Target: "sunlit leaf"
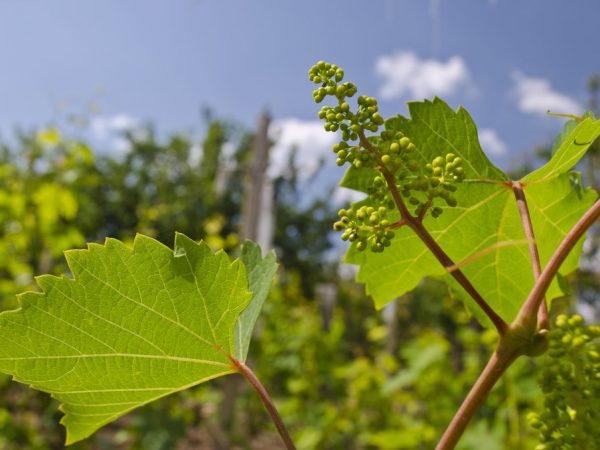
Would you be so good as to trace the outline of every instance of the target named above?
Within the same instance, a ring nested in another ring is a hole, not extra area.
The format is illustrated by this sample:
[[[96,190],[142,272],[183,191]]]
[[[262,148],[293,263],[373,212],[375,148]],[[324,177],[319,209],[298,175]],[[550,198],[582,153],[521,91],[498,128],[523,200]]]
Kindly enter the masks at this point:
[[[463,158],[466,178],[455,194],[458,204],[455,208],[446,208],[439,218],[425,217],[424,225],[435,239],[456,264],[465,263],[461,268],[488,303],[507,321],[512,321],[534,282],[527,244],[510,181],[507,176],[490,162],[480,147],[476,127],[467,112],[460,107],[456,112],[439,99],[428,101],[409,104],[410,119],[400,116],[390,119],[386,124],[387,128],[402,132],[411,138],[417,147],[423,164],[439,155],[451,152]],[[575,127],[564,140],[548,164],[522,180],[531,213],[536,238],[543,266],[569,230],[596,198],[595,192],[581,188],[567,172],[583,155],[600,132],[600,122],[586,119]],[[444,277],[451,283],[453,290],[471,306],[471,301],[410,228],[404,227],[397,230],[391,246],[384,253],[360,252],[352,245],[346,256],[347,261],[359,265],[357,281],[365,284],[367,292],[379,307],[417,286],[424,277]],[[363,191],[373,176],[372,170],[349,169],[341,185]],[[576,268],[581,249],[579,244],[562,267],[560,273],[565,275]],[[548,295],[553,298],[561,293],[558,284],[554,282]],[[478,309],[473,307],[473,311],[481,320],[485,321]]]
[[[67,444],[82,440],[99,428],[133,409],[159,398],[234,371],[228,355],[246,354],[248,343],[244,337],[244,351],[238,352],[234,339],[236,321],[251,299],[245,265],[251,270],[251,287],[260,291],[261,305],[267,286],[266,276],[272,273],[274,263],[272,254],[262,261],[258,247],[247,247],[245,261],[231,261],[224,252],[213,253],[203,242],[199,244],[178,233],[173,251],[152,239],[138,234],[131,249],[115,239],[108,239],[104,245],[90,244],[87,250],[67,251],[67,259],[74,278],[43,276],[37,279],[43,293],[26,293],[20,296],[21,309],[0,313],[0,370],[13,376],[16,380],[48,393],[60,401],[65,415],[61,421],[67,429]],[[255,261],[262,267],[253,275]],[[255,318],[244,325],[250,328]]]

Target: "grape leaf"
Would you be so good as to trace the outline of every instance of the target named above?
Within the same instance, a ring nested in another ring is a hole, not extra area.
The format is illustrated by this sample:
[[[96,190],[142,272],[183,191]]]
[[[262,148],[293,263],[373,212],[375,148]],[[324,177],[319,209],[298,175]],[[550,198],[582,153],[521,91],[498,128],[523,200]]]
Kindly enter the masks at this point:
[[[562,141],[554,153],[551,159],[545,165],[524,177],[522,181],[530,183],[534,181],[546,180],[564,173],[571,169],[577,163],[600,134],[600,120],[595,120],[588,118],[574,125],[572,120],[565,125],[565,132],[571,130],[568,134]]]
[[[422,163],[430,162],[436,156],[451,152],[463,158],[466,180],[459,184],[455,196],[459,207],[452,208],[442,207],[444,211],[440,218],[425,217],[424,225],[444,250],[456,263],[465,262],[463,271],[494,310],[506,321],[512,321],[534,282],[527,244],[510,182],[507,176],[490,162],[481,149],[475,125],[467,112],[462,107],[455,111],[438,98],[431,101],[409,103],[410,119],[398,116],[386,121],[386,128],[403,132],[416,144]],[[566,233],[596,198],[595,192],[577,187],[568,171],[583,155],[592,142],[600,133],[600,122],[587,119],[574,128],[542,171],[522,179],[531,214],[543,267]],[[391,246],[382,253],[359,252],[354,244],[347,250],[346,261],[359,265],[356,281],[366,284],[366,292],[373,297],[376,306],[380,308],[398,296],[413,289],[425,277],[445,277],[450,283],[454,292],[463,299],[482,322],[486,322],[485,318],[410,228],[403,227],[397,230]],[[342,186],[363,191],[373,176],[371,172],[350,168],[342,181]],[[560,273],[565,274],[575,269],[581,249],[579,244],[562,267]],[[549,290],[549,297],[560,295],[560,290],[556,281]]]
[[[270,251],[266,257],[262,258],[261,251],[259,246],[250,241],[246,241],[241,248],[240,259],[245,266],[248,275],[250,291],[254,294],[250,303],[239,316],[235,330],[235,336],[237,355],[237,359],[242,361],[246,360],[250,342],[255,325],[265,300],[269,292],[273,277],[277,269],[276,257],[274,251]]]
[[[42,293],[29,292],[19,296],[21,308],[0,314],[0,371],[10,374],[16,380],[48,393],[59,400],[65,415],[61,421],[67,429],[67,445],[87,437],[99,428],[133,409],[159,398],[234,371],[228,355],[245,355],[248,343],[244,340],[244,351],[237,350],[234,338],[237,319],[251,299],[245,265],[250,269],[251,287],[260,291],[258,304],[263,302],[268,278],[274,264],[272,255],[261,261],[259,248],[247,244],[243,259],[232,262],[224,252],[213,253],[204,243],[198,244],[181,234],[176,234],[174,252],[153,239],[138,234],[131,249],[115,239],[107,239],[105,245],[89,244],[88,249],[65,252],[74,279],[44,275],[37,278]],[[251,327],[253,320],[245,320],[245,327]],[[259,263],[258,272],[250,266]]]

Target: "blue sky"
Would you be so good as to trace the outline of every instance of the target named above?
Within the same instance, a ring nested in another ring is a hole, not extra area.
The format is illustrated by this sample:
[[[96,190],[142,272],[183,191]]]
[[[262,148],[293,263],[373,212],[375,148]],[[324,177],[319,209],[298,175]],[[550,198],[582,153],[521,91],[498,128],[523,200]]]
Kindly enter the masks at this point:
[[[600,52],[597,48],[599,0],[494,0],[331,0],[327,1],[245,0],[0,0],[0,128],[5,136],[14,125],[43,125],[61,119],[57,104],[72,112],[82,111],[92,99],[101,107],[94,117],[94,133],[103,140],[113,131],[140,121],[153,121],[161,131],[202,130],[201,107],[210,106],[217,114],[253,126],[260,111],[268,108],[281,135],[281,148],[296,141],[311,161],[325,152],[333,137],[323,133],[315,121],[318,108],[312,101],[306,70],[319,58],[340,64],[363,93],[380,96],[383,113],[405,112],[405,102],[439,94],[453,106],[463,105],[473,116],[481,132],[484,147],[493,152],[492,159],[505,168],[551,138],[563,121],[545,116],[546,109],[575,113],[586,105],[586,79],[600,71]]]

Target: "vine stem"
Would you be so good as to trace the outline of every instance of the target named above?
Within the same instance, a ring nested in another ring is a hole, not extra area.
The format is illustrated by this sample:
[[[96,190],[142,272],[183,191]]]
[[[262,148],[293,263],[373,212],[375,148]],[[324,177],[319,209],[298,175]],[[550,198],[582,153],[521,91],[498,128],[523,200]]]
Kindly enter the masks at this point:
[[[508,328],[508,324],[493,310],[468,279],[449,256],[441,247],[423,225],[422,221],[424,217],[420,215],[416,217],[411,214],[405,204],[396,185],[395,178],[393,174],[380,161],[379,170],[384,178],[403,221],[407,225],[415,232],[436,258],[450,274],[465,290],[474,300],[494,325],[500,336],[504,335]],[[359,132],[359,137],[361,145],[379,158],[379,152],[371,144],[365,136],[363,132]]]
[[[231,355],[227,355],[234,367],[251,385],[255,390],[261,399],[271,418],[277,429],[277,430],[285,445],[287,450],[296,450],[296,448],[283,421],[270,396],[260,381],[249,367]]]
[[[513,181],[512,186],[523,227],[528,244],[534,277],[537,282],[541,274],[541,266],[539,254],[530,214],[522,184],[518,181]],[[547,303],[545,297],[543,297],[537,315],[538,329],[549,329],[549,323]]]
[[[508,329],[508,325],[489,305],[483,298],[460,269],[456,268],[457,267],[453,260],[447,255],[423,225],[420,221],[409,222],[409,225],[421,239],[442,265],[448,270],[451,275],[475,301],[495,326],[500,336],[504,335]]]
[[[450,450],[454,448],[469,422],[490,391],[505,371],[520,354],[519,342],[510,339],[519,338],[519,333],[528,328],[535,330],[530,324],[535,325],[536,316],[549,285],[567,256],[584,234],[600,216],[600,200],[596,200],[593,206],[582,216],[565,237],[550,259],[547,265],[540,275],[518,314],[514,322],[510,326],[508,334],[500,337],[500,341],[495,352],[452,420],[438,444],[435,450]]]
[[[497,349],[493,354],[474,385],[456,413],[436,447],[436,450],[452,450],[464,432],[471,419],[496,383],[508,368],[519,355],[518,350],[503,352]]]
[[[582,216],[565,237],[550,259],[520,310],[515,321],[516,322],[525,322],[530,318],[535,316],[544,298],[546,292],[555,275],[569,253],[579,240],[591,226],[600,216],[600,200],[596,200],[593,206]]]

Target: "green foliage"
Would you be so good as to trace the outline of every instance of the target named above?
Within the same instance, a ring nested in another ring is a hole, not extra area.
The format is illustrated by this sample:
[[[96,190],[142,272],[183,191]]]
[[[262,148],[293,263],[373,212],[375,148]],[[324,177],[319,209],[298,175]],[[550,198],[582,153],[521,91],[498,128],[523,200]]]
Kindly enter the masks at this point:
[[[565,124],[564,129],[557,139],[552,156],[548,162],[544,166],[528,175],[521,180],[527,183],[543,181],[559,176],[569,171],[584,155],[600,134],[600,120],[595,120],[591,117],[578,122],[574,121],[570,121]]]
[[[510,324],[534,283],[526,240],[513,192],[513,184],[484,154],[479,144],[475,125],[463,107],[455,111],[437,97],[432,101],[409,103],[410,118],[398,116],[385,121],[385,131],[368,139],[360,136],[365,130],[376,132],[379,126],[371,116],[347,112],[331,117],[330,108],[322,109],[318,116],[325,118],[327,131],[337,131],[330,124],[339,117],[350,123],[350,134],[344,135],[343,121],[339,125],[344,138],[359,140],[352,150],[353,163],[340,185],[367,193],[370,197],[340,212],[341,220],[334,225],[335,229],[344,231],[341,238],[352,242],[345,260],[359,266],[357,281],[363,283],[379,309],[398,296],[415,288],[424,277],[444,278],[458,297],[462,298],[482,323],[488,322],[467,294],[451,277],[410,226],[403,226],[399,213],[383,211],[385,220],[376,215],[381,207],[392,207],[393,190],[401,192],[410,205],[416,205],[415,215],[439,245],[460,268],[493,310]],[[585,119],[570,131],[548,164],[520,181],[528,202],[542,265],[546,264],[549,258],[568,231],[597,198],[596,192],[584,188],[568,173],[600,134],[600,120]],[[382,145],[389,137],[406,139],[419,151],[391,166],[383,161],[384,150],[396,143]],[[341,103],[344,99],[330,89],[334,82],[330,75],[331,70],[337,75],[337,68],[319,62],[311,71],[311,81],[324,83],[315,92],[315,99],[321,101],[331,90]],[[565,275],[576,269],[581,250],[581,242],[561,268],[560,274]],[[550,299],[564,294],[556,280],[547,292]],[[407,188],[417,185],[426,194],[415,198]],[[444,197],[446,204],[428,209],[438,195]],[[373,252],[362,253],[370,239]],[[429,177],[419,174],[419,167],[428,170]],[[417,174],[410,176],[412,162]],[[347,148],[335,151],[349,155]],[[368,104],[377,105],[369,97]],[[433,191],[446,194],[431,195]]]
[[[298,156],[297,151],[292,148],[285,173],[279,176],[273,180],[274,193],[274,222],[276,226],[274,230],[273,243],[279,260],[286,271],[291,271],[300,275],[302,288],[305,296],[313,298],[315,287],[320,283],[329,281],[334,276],[333,269],[335,264],[328,260],[323,256],[333,248],[331,237],[331,219],[337,208],[331,201],[331,192],[327,192],[324,197],[319,197],[308,201],[304,190],[312,181],[312,177],[305,181],[301,179],[301,173],[296,161]],[[318,176],[317,171],[313,176]]]
[[[262,258],[260,247],[250,241],[246,241],[241,248],[240,259],[245,266],[248,278],[249,290],[253,294],[251,302],[244,308],[240,315],[235,328],[236,358],[241,361],[245,361],[247,357],[249,346],[255,326],[257,320],[259,316],[272,284],[272,280],[277,268],[276,256],[273,250],[264,258]]]
[[[275,267],[273,254],[263,263],[259,248],[248,246],[244,254],[245,263],[257,263],[251,285],[260,294],[248,317],[243,318],[239,344],[234,341],[235,322],[251,298],[245,267],[241,261],[231,262],[223,252],[213,254],[205,244],[198,244],[178,233],[174,252],[152,239],[138,235],[131,250],[118,240],[108,239],[104,247],[92,243],[87,250],[70,251],[66,255],[75,280],[45,276],[36,278],[44,293],[27,293],[20,296],[21,309],[0,314],[0,334],[6,345],[1,349],[0,368],[19,381],[51,394],[62,403],[61,408],[66,414],[62,422],[67,427],[67,444],[83,439],[100,427],[133,409],[156,399],[233,371],[228,355],[246,355],[249,338],[247,329],[254,324]]]
[[[541,413],[530,413],[529,419],[532,426],[540,431],[540,443],[535,450],[584,449],[596,449],[600,440],[598,425],[600,410],[600,327],[596,325],[585,325],[583,318],[577,314],[572,316],[560,315],[555,320],[556,327],[550,332],[550,347],[547,355],[544,359],[539,376],[539,381],[545,396],[544,407]]]
[[[0,314],[0,337],[9,344],[0,350],[0,369],[62,401],[68,443],[82,439],[102,425],[150,401],[174,393],[120,420],[118,434],[106,430],[87,442],[95,448],[174,449],[193,424],[209,435],[211,426],[223,422],[214,411],[222,393],[204,385],[190,392],[182,389],[240,369],[249,354],[292,429],[300,449],[431,449],[494,345],[494,332],[483,330],[453,304],[442,284],[427,277],[449,281],[456,296],[465,294],[431,253],[413,233],[420,226],[429,231],[505,321],[510,322],[533,284],[529,256],[512,190],[521,187],[526,191],[543,266],[558,243],[596,197],[571,170],[600,133],[600,122],[591,118],[567,124],[547,165],[514,183],[487,159],[478,143],[476,127],[464,109],[453,110],[439,99],[409,104],[410,117],[382,118],[375,98],[356,95],[357,89],[337,66],[321,62],[309,71],[317,103],[332,97],[337,103],[320,110],[327,131],[342,133],[334,148],[338,165],[350,164],[342,185],[367,193],[367,199],[339,211],[340,219],[334,226],[351,245],[347,258],[361,267],[358,276],[379,307],[401,294],[412,291],[396,302],[397,311],[383,321],[355,289],[339,279],[337,298],[313,299],[314,283],[331,273],[317,257],[330,248],[326,226],[333,205],[319,200],[303,208],[295,174],[275,181],[278,224],[274,245],[282,257],[281,284],[272,293],[258,331],[254,330],[277,267],[273,251],[264,258],[256,244],[245,243],[236,262],[211,248],[234,248],[250,136],[244,133],[231,160],[222,150],[235,129],[216,120],[209,124],[200,160],[190,139],[180,134],[159,143],[151,129],[126,136],[131,147],[122,160],[93,156],[84,143],[65,140],[55,127],[23,138],[22,154],[3,147],[0,214],[6,226],[0,232],[0,271],[7,296],[17,288],[10,278],[22,278],[26,287],[40,270],[61,274],[60,251],[83,242],[142,230],[159,240],[138,236],[130,248],[115,239],[67,255],[74,278],[38,277],[43,292],[23,294],[20,310]],[[595,381],[598,372],[596,327],[585,328],[579,319],[563,320],[551,335],[550,366],[540,381],[547,394],[545,412],[531,419],[542,433],[543,448],[594,447]],[[521,359],[494,389],[458,448],[479,449],[484,438],[488,449],[532,448],[531,435],[523,429],[522,411],[536,408],[538,396],[532,385],[532,364]],[[12,426],[10,410],[0,400],[0,447],[43,449],[60,446],[58,436],[47,428],[55,414],[54,402],[1,379],[1,391],[30,404],[44,421]],[[231,443],[253,447],[253,438],[271,437],[265,430],[266,414],[248,392],[240,394],[244,408],[233,413]],[[179,233],[174,252],[158,242],[169,239],[174,228],[208,238],[199,245]],[[563,266],[563,275],[577,267],[579,247]],[[549,298],[562,294],[565,283],[552,285]],[[253,334],[260,334],[259,346],[248,347]]]
[[[401,449],[418,450],[434,448],[440,429],[447,425],[460,401],[481,369],[493,344],[493,331],[482,331],[471,322],[464,308],[448,297],[446,288],[439,282],[427,281],[398,302],[396,331],[386,323],[364,296],[360,287],[349,281],[340,280],[338,300],[327,332],[319,305],[312,298],[304,298],[296,280],[291,279],[274,288],[265,306],[260,338],[252,346],[250,355],[261,379],[267,383],[288,426],[292,430],[298,450],[376,449]],[[535,408],[539,391],[533,383],[533,366],[523,360],[490,397],[487,405],[459,448],[463,450],[480,450],[482,434],[492,449],[532,448],[535,440],[525,421],[525,411]],[[390,347],[393,333],[398,333],[399,351]],[[266,414],[257,410],[252,416],[257,420]],[[265,426],[264,420],[254,425],[258,429]]]
[[[217,162],[209,163],[206,151],[198,158],[195,142],[181,133],[159,140],[151,128],[135,131],[124,136],[130,145],[126,153],[112,156],[93,151],[85,142],[73,140],[55,128],[19,133],[15,142],[1,146],[0,209],[0,249],[4,249],[0,261],[1,309],[16,308],[15,293],[34,288],[33,273],[61,274],[68,270],[61,253],[65,249],[82,246],[85,241],[102,241],[106,235],[118,237],[128,243],[135,230],[141,230],[170,245],[174,227],[203,238],[211,248],[234,248],[237,244],[237,233],[242,197],[242,183],[251,135],[233,124],[212,120],[209,129],[222,130],[226,142],[234,145],[234,155],[222,153],[223,139],[207,137],[202,145],[215,147],[210,153],[218,161],[218,183],[206,173]],[[193,443],[194,436],[183,436],[180,430],[190,429],[200,420],[204,423],[214,423],[218,389],[202,389],[193,395],[183,392],[146,406],[119,421],[118,429],[111,426],[75,447],[108,449],[125,443],[133,448],[147,449],[150,441],[164,449],[174,448],[181,438]],[[275,245],[285,261],[286,273],[301,272],[303,290],[312,290],[315,281],[326,277],[326,263],[318,256],[330,247],[328,236],[332,206],[321,200],[298,202],[295,194],[288,195],[292,181],[281,177],[277,185],[276,211],[280,223],[301,237],[292,239],[279,228],[274,238]],[[57,404],[47,396],[7,379],[0,384],[0,409],[11,412],[0,424],[0,433],[10,444],[0,444],[6,450],[62,448],[62,430],[56,426],[59,416],[56,411]],[[68,218],[60,215],[50,226],[36,227],[40,216],[37,204],[32,199],[38,185],[70,192],[77,203],[76,213]],[[166,422],[173,424],[168,441],[163,433],[159,436],[154,420]],[[217,185],[226,182],[226,191]],[[295,170],[291,160],[290,173]]]
[[[97,182],[93,169],[94,158],[90,149],[82,142],[63,138],[55,128],[49,128],[36,133],[19,133],[12,147],[2,145],[0,153],[0,308],[14,306],[16,293],[33,286],[33,276],[37,273],[59,273],[65,268],[61,260],[63,250],[83,245],[90,222],[96,220],[98,208],[90,199],[90,194]]]

